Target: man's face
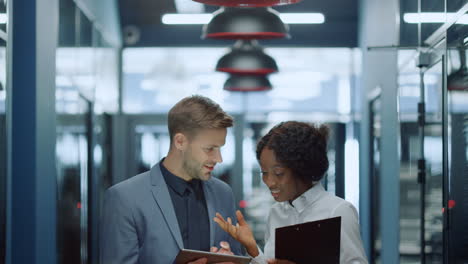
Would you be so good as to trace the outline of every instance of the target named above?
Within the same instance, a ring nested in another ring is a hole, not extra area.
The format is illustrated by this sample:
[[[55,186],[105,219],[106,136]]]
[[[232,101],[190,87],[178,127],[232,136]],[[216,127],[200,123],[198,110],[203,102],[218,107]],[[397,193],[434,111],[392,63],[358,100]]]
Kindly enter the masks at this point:
[[[260,157],[260,163],[263,183],[264,182],[270,190],[272,197],[278,202],[288,201],[292,201],[295,199],[307,190],[308,186],[293,175],[291,169],[284,166],[277,161],[274,151],[266,147],[262,151]]]
[[[222,158],[220,148],[224,145],[227,132],[227,128],[222,128],[220,129],[204,129],[197,131],[196,135],[195,135],[188,140],[188,144],[183,153],[183,168],[189,177],[194,179],[209,180],[211,176],[211,172],[217,163],[222,163]]]

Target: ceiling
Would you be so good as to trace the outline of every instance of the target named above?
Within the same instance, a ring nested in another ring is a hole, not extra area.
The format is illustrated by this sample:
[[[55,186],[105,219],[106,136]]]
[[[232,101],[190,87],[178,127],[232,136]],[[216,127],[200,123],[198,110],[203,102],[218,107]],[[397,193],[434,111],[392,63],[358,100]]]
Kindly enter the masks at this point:
[[[182,46],[225,46],[230,44],[234,41],[204,40],[200,39],[202,25],[165,25],[161,23],[161,16],[166,13],[176,13],[174,0],[119,0],[120,21],[123,32],[124,38],[128,29],[132,29],[133,43],[125,43],[126,47]],[[261,42],[269,46],[283,45],[288,46],[329,47],[357,47],[358,0],[349,0],[345,1],[339,0],[316,1],[304,0],[296,4],[273,7],[280,12],[319,12],[325,15],[325,24],[290,25],[291,39],[267,40]],[[205,5],[205,12],[214,12],[218,7]]]

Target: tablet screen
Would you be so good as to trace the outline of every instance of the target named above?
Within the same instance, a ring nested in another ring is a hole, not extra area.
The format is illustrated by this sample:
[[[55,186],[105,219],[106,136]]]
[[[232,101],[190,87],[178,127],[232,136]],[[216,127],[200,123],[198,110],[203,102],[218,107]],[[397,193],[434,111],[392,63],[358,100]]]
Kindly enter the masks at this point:
[[[246,264],[250,263],[251,258],[242,256],[230,255],[201,251],[185,249],[181,249],[179,253],[176,258],[175,263],[178,264],[185,264],[189,262],[194,261],[201,258],[208,258],[207,264],[223,262],[231,262],[239,264]]]

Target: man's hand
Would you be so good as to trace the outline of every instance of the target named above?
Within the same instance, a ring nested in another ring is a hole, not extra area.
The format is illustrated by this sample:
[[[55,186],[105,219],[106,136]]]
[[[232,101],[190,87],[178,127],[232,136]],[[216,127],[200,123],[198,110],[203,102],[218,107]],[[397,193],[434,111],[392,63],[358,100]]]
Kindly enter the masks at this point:
[[[274,259],[271,259],[267,260],[267,263],[270,264],[294,264],[296,263],[286,260]]]
[[[186,264],[206,264],[207,262],[207,258],[202,258],[188,263]]]
[[[230,246],[228,242],[222,241],[221,243],[220,241],[220,246],[219,250],[217,247],[212,247],[210,248],[210,252],[224,254],[230,255],[234,255],[234,253],[230,250]],[[216,263],[219,264],[234,264],[236,263],[228,262],[224,262],[220,263]]]
[[[210,252],[224,254],[230,255],[234,255],[230,248],[230,244],[228,242],[222,241],[221,243],[220,241],[220,246],[219,250],[217,247],[212,247],[210,248]]]
[[[259,254],[256,242],[251,229],[245,220],[241,212],[237,209],[236,215],[238,222],[236,226],[233,225],[230,217],[228,217],[226,221],[221,214],[217,213],[214,221],[225,231],[230,234],[233,238],[241,243],[246,248],[248,253],[253,257],[255,257]]]

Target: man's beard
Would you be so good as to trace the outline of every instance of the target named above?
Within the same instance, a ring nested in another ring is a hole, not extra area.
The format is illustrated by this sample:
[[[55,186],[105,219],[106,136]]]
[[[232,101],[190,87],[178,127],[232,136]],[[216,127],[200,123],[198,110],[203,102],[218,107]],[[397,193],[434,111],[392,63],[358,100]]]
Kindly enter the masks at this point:
[[[201,172],[202,166],[198,162],[194,160],[192,156],[192,152],[189,150],[185,153],[183,163],[183,168],[185,171],[191,178],[196,179],[201,179],[202,174],[201,176],[202,170]]]

